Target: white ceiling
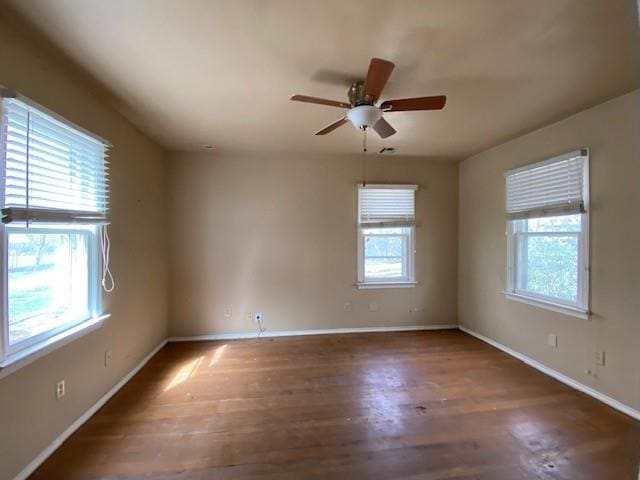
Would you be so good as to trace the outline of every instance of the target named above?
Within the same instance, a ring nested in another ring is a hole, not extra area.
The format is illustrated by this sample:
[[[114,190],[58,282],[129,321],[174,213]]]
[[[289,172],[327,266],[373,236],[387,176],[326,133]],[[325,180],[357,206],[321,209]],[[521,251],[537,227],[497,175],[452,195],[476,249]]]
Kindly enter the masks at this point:
[[[624,0],[329,0],[315,1],[293,0],[8,0],[11,6],[91,75],[108,88],[125,104],[124,113],[140,128],[169,149],[197,149],[208,143],[221,150],[239,150],[352,153],[360,149],[361,135],[349,124],[322,138],[312,133],[341,116],[341,109],[290,102],[290,94],[297,93],[345,101],[350,79],[362,79],[373,55],[397,63],[382,99],[444,94],[449,98],[444,111],[389,113],[385,117],[399,132],[383,144],[398,147],[398,153],[459,159],[603,101],[635,89],[640,85],[634,57],[638,44],[635,2]]]

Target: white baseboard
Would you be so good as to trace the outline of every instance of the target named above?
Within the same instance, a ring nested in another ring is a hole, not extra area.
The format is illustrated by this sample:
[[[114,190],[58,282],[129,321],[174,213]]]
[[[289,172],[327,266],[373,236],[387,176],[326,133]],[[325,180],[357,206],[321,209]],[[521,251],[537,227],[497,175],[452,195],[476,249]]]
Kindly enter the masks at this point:
[[[146,356],[124,377],[66,429],[48,446],[19,473],[14,478],[14,480],[25,480],[30,475],[70,436],[92,416],[140,370],[167,342],[166,338]]]
[[[640,411],[637,410],[619,401],[600,392],[589,386],[583,384],[564,374],[544,365],[536,360],[512,349],[494,340],[460,325],[459,329],[520,360],[530,366],[548,375],[565,384],[590,396],[633,418],[640,420]]]
[[[221,340],[246,339],[293,336],[312,335],[341,334],[356,333],[387,332],[415,331],[426,330],[435,330],[458,329],[458,325],[447,324],[441,325],[425,325],[403,326],[373,327],[337,328],[329,329],[290,330],[282,331],[265,331],[260,334],[257,332],[246,332],[217,334],[188,336],[179,336],[169,337],[168,342],[200,341]]]

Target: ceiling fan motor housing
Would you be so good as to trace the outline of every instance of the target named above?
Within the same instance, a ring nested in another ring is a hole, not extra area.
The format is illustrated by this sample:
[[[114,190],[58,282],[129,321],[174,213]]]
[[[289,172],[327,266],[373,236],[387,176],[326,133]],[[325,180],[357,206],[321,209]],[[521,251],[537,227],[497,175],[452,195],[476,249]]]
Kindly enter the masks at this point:
[[[360,81],[358,82],[354,82],[350,87],[348,91],[348,96],[351,106],[367,105],[365,104],[372,105],[372,102],[366,99],[364,93],[364,81]]]

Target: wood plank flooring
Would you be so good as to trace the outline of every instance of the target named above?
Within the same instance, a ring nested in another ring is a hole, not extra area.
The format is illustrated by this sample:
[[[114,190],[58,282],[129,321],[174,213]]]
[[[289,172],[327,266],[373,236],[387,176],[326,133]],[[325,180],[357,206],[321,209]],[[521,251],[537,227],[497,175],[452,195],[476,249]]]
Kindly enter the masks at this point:
[[[334,335],[168,344],[113,398],[32,475],[31,479],[157,479],[293,479],[520,480],[525,479],[616,480],[637,479],[640,454],[640,423],[544,375],[461,331],[442,331]]]

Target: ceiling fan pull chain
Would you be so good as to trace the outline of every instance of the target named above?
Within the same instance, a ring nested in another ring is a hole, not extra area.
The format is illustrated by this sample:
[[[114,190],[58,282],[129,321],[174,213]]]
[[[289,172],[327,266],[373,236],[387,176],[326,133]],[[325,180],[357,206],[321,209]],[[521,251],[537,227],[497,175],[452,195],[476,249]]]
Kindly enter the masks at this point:
[[[363,141],[362,162],[362,179],[363,187],[367,186],[366,185],[365,170],[365,160],[367,149],[366,144],[367,132],[367,128],[365,125],[363,128],[362,126],[363,134]]]

